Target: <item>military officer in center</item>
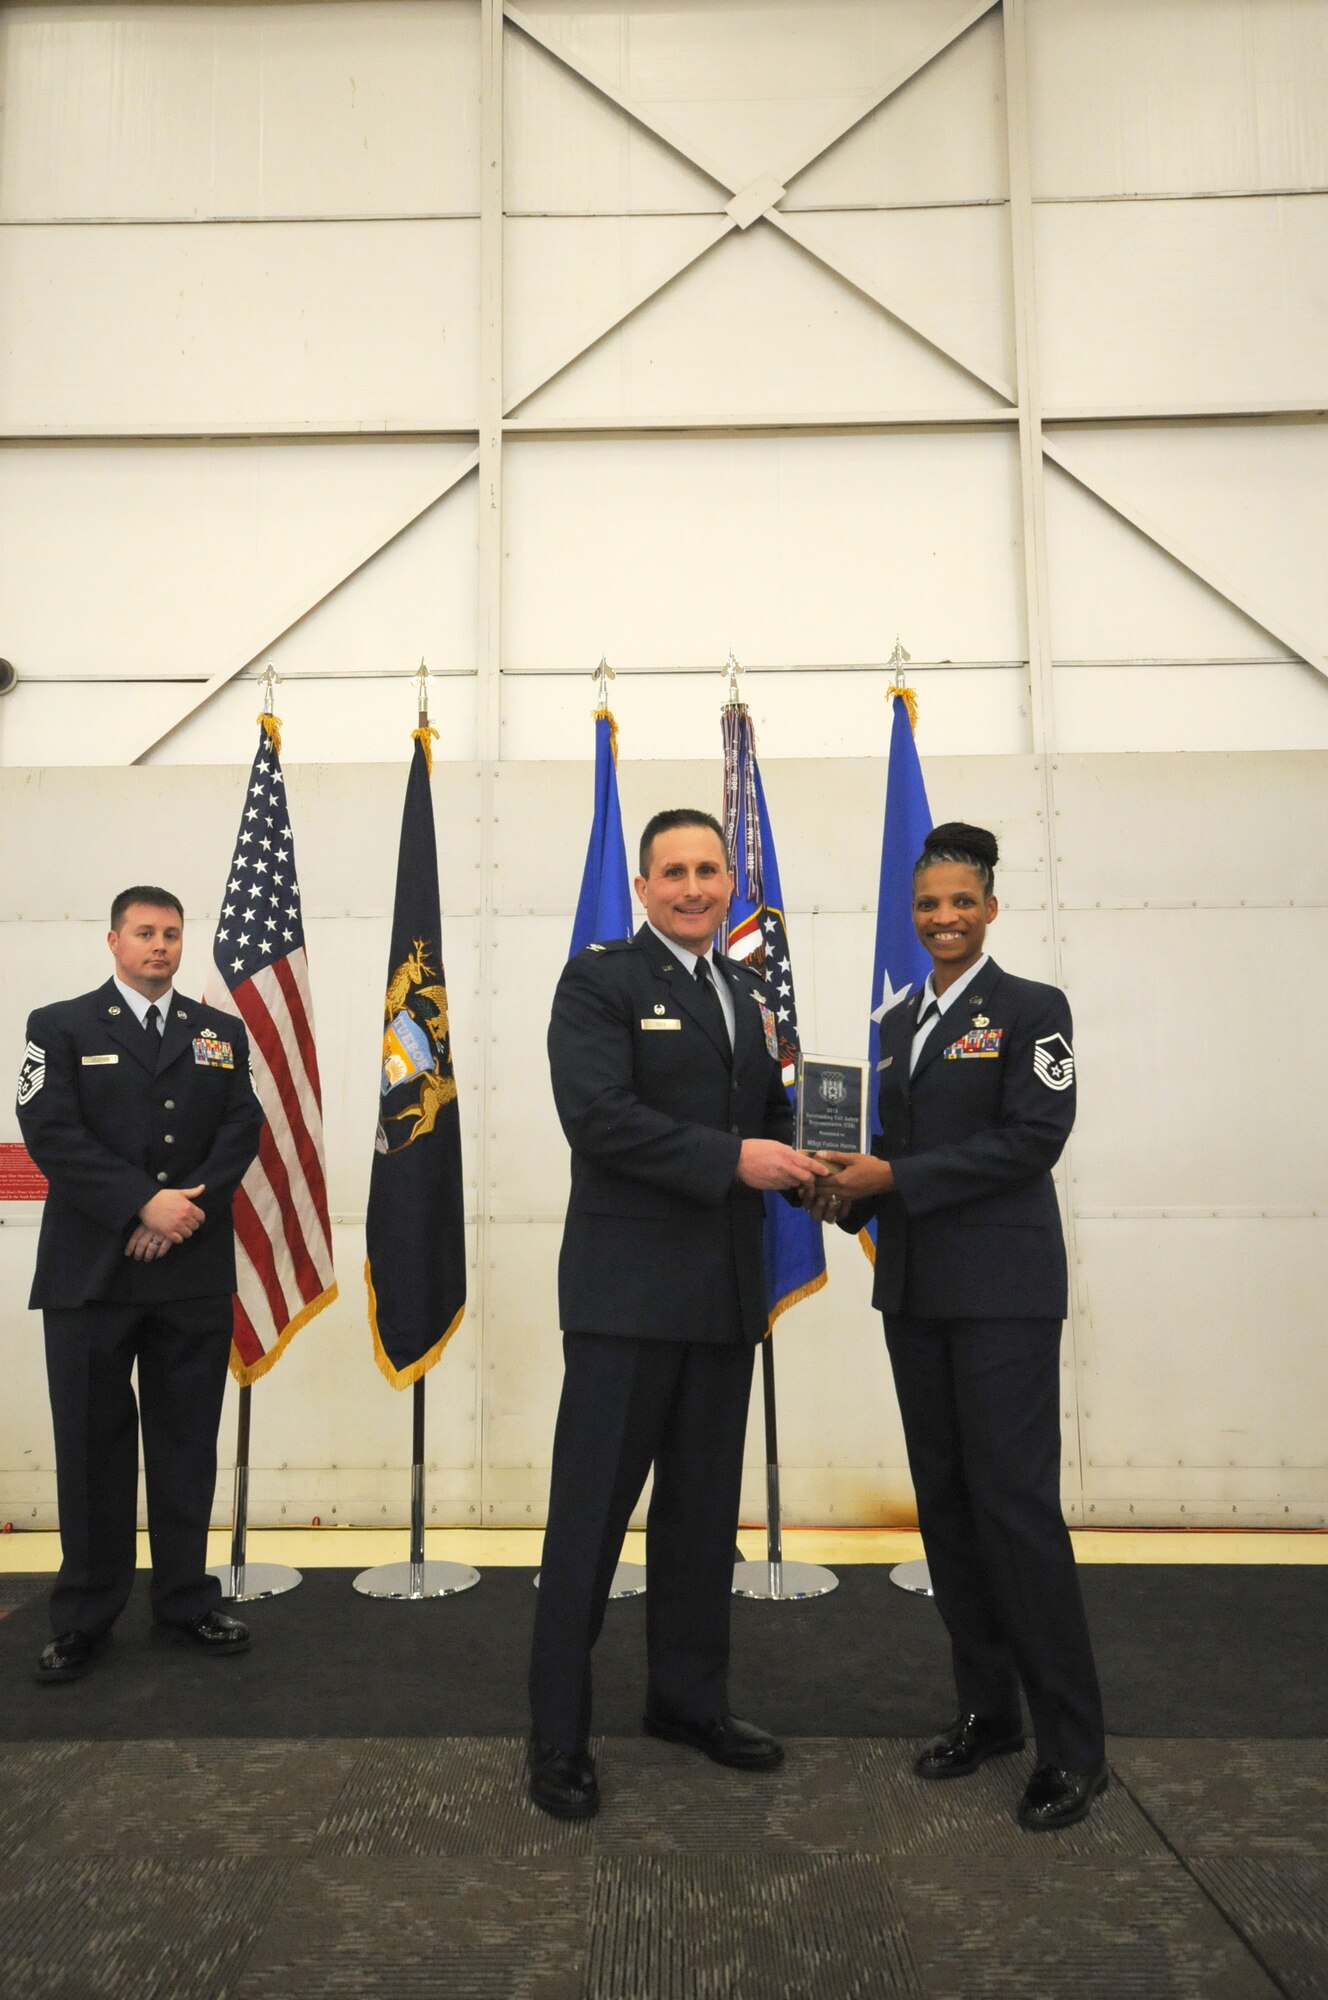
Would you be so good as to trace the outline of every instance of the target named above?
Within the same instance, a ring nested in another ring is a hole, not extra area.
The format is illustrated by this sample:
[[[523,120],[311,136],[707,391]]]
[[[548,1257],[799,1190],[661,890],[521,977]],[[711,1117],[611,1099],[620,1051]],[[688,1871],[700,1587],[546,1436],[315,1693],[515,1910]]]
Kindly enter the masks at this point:
[[[108,938],[115,973],[100,989],[32,1012],[18,1087],[17,1115],[28,1150],[49,1181],[30,1304],[42,1309],[55,1445],[62,1565],[51,1596],[52,1641],[42,1651],[35,1675],[46,1684],[73,1680],[85,1671],[128,1599],[135,1569],[139,1414],[130,1377],[137,1364],[152,1562],[151,1616],[163,1633],[215,1657],[233,1657],[248,1645],[247,1627],[219,1612],[220,1586],[206,1570],[206,1537],[216,1481],[216,1440],[230,1348],[235,1268],[231,1202],[259,1144],[263,1114],[252,1086],[246,1030],[237,1018],[188,999],[173,987],[182,951],[182,907],[169,890],[138,884],[114,898]]]
[[[631,941],[591,945],[568,962],[557,987],[548,1038],[554,1100],[572,1151],[572,1179],[558,1276],[565,1373],[554,1441],[550,1496],[531,1663],[530,1793],[536,1804],[558,1817],[588,1818],[600,1801],[591,1752],[591,1657],[629,1517],[653,1464],[654,1484],[647,1525],[647,1732],[739,1769],[770,1770],[783,1758],[774,1738],[729,1714],[727,1679],[732,1565],[753,1355],[769,1324],[762,1258],[763,1192],[799,1188],[824,1172],[791,1147],[792,1117],[781,1074],[770,995],[756,974],[712,949],[734,888],[722,830],[710,814],[683,808],[654,815],[642,835],[636,892],[647,919]]]

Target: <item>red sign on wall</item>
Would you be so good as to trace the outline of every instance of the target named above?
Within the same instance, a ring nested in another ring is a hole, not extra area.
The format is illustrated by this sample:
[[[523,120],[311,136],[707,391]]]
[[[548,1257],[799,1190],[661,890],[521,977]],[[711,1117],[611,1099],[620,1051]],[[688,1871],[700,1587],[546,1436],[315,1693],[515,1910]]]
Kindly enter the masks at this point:
[[[21,1142],[0,1142],[0,1201],[43,1201],[49,1185]]]

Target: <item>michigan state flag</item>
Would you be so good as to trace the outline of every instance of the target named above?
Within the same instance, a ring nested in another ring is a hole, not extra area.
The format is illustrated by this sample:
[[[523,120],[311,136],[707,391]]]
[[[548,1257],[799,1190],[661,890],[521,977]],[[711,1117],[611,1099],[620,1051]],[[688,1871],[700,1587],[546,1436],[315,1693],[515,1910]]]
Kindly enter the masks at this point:
[[[396,1388],[413,1384],[432,1366],[465,1314],[466,1254],[459,1118],[440,930],[440,901],[431,792],[430,730],[417,729],[402,821],[384,1013],[379,1111],[366,1220],[368,1305],[377,1365]]]
[[[606,706],[595,712],[595,776],[593,818],[569,951],[571,957],[590,943],[630,938],[633,933],[632,911],[616,772],[616,723]]]
[[[872,1136],[881,1130],[875,1086],[879,1049],[880,1025],[885,1015],[914,987],[924,984],[932,963],[916,934],[912,918],[912,870],[933,823],[914,738],[915,703],[910,689],[897,689],[894,698],[889,754],[868,1039],[872,1081]],[[876,1227],[875,1218],[858,1234],[864,1251],[874,1262]]]
[[[771,989],[783,1079],[790,1092],[795,1080],[799,1041],[795,992],[776,855],[756,753],[750,714],[745,705],[734,702],[724,706],[725,832],[735,876],[735,889],[728,916],[726,952],[761,975]],[[821,1225],[777,1194],[766,1193],[763,1242],[770,1325],[784,1311],[826,1284],[826,1267]]]

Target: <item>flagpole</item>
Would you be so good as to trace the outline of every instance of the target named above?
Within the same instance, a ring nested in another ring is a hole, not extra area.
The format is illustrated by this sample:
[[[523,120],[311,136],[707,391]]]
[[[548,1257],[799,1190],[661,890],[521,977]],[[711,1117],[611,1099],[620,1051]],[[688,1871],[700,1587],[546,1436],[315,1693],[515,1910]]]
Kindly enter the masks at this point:
[[[424,1525],[426,1473],[425,1464],[425,1375],[419,1375],[412,1385],[412,1447],[409,1560],[377,1565],[358,1574],[352,1581],[355,1592],[369,1597],[415,1602],[458,1595],[480,1583],[480,1573],[470,1565],[444,1560],[425,1561]],[[415,676],[417,690],[418,730],[428,731],[428,670],[423,658]]]
[[[760,826],[762,796],[750,720],[739,688],[740,665],[731,649],[725,667],[725,700],[721,707],[725,732],[725,837],[737,878],[735,894],[759,917],[771,909],[766,900],[772,881],[778,891],[773,845]],[[731,1589],[734,1596],[772,1601],[802,1601],[827,1594],[838,1586],[838,1576],[820,1565],[783,1561],[780,1477],[772,1319],[761,1348],[766,1461],[767,1545],[766,1561],[735,1561]],[[725,951],[731,950],[732,906],[723,934]],[[820,1258],[821,1277],[803,1289],[810,1290],[824,1282],[824,1258]]]
[[[207,1573],[220,1581],[223,1602],[251,1602],[283,1594],[303,1582],[302,1571],[284,1564],[247,1563],[247,1526],[251,1415],[251,1384],[244,1384],[239,1389],[233,1492],[230,1563],[213,1567]],[[261,679],[264,715],[274,715],[276,672],[270,661]]]
[[[912,690],[907,687],[905,669],[911,658],[897,633],[889,664],[894,672],[893,686],[887,698],[902,701],[908,714],[910,729],[916,731],[917,703]],[[889,1582],[908,1592],[929,1597],[933,1596],[929,1567],[925,1559],[917,1558],[894,1565],[889,1573]]]
[[[606,720],[609,728],[611,753],[616,770],[616,725],[610,707],[609,682],[617,676],[604,654],[593,672],[595,704],[592,714],[596,727],[596,771],[598,775],[599,740],[598,729],[601,720]],[[647,1573],[645,1566],[619,1558],[611,1580],[608,1596],[610,1602],[640,1597],[646,1593]],[[620,850],[622,891],[624,902],[624,935],[630,934],[630,923],[627,919],[628,899],[625,852]],[[594,934],[577,937],[581,903],[578,898],[578,918],[573,924],[572,954],[586,944],[596,941]],[[588,855],[581,896],[586,894],[586,882],[592,879],[592,859],[596,824],[592,820],[591,851]],[[534,1588],[539,1588],[541,1573],[537,1570],[533,1579]],[[595,886],[602,889],[602,882]]]

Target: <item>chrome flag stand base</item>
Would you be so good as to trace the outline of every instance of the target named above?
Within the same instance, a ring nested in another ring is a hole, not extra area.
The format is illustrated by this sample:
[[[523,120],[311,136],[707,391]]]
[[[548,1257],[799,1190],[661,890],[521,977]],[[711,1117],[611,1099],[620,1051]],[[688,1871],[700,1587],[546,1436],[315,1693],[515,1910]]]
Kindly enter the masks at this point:
[[[470,1566],[450,1561],[430,1560],[426,1561],[403,1561],[379,1565],[362,1572],[353,1579],[353,1588],[360,1594],[371,1597],[413,1601],[451,1596],[469,1589],[480,1582],[480,1573]]]
[[[890,1582],[901,1589],[930,1598],[934,1596],[927,1562],[922,1559],[915,1559],[895,1565],[890,1572]]]
[[[767,1558],[763,1561],[746,1561],[734,1564],[732,1594],[739,1597],[775,1601],[801,1601],[826,1595],[837,1587],[838,1579],[833,1571],[816,1564],[783,1561],[773,1354],[773,1335],[767,1335],[762,1347],[764,1409],[767,1456]]]
[[[240,1389],[234,1490],[231,1557],[230,1563],[210,1568],[207,1573],[220,1582],[223,1601],[238,1603],[257,1601],[285,1593],[302,1582],[302,1572],[286,1565],[246,1562],[250,1411],[251,1386],[247,1385]]]
[[[749,1561],[734,1565],[732,1594],[739,1597],[777,1601],[799,1601],[825,1595],[837,1587],[838,1578],[831,1570],[816,1564],[768,1559]]]
[[[642,1565],[621,1561],[616,1566],[609,1592],[609,1601],[640,1597],[646,1593],[646,1568]],[[533,1580],[535,1588],[539,1588],[540,1574],[537,1570]]]
[[[422,1377],[413,1384],[413,1447],[410,1560],[378,1565],[364,1571],[353,1579],[353,1590],[364,1596],[401,1601],[419,1601],[457,1595],[480,1583],[480,1573],[468,1565],[447,1561],[424,1559],[424,1381]]]

